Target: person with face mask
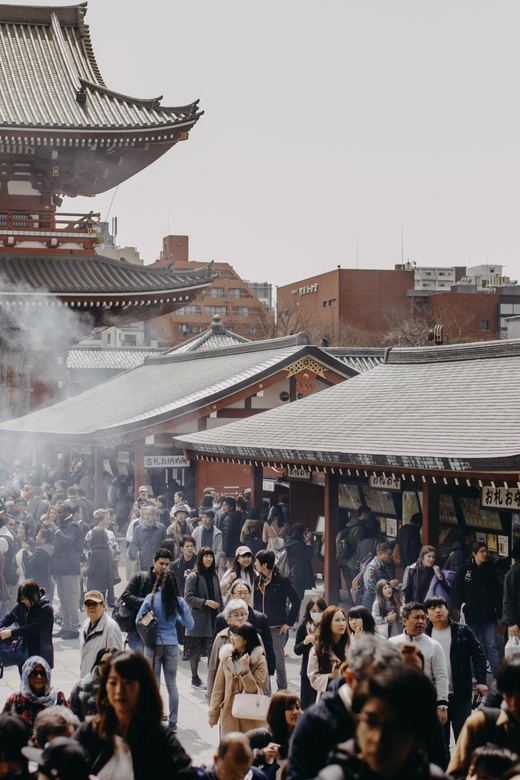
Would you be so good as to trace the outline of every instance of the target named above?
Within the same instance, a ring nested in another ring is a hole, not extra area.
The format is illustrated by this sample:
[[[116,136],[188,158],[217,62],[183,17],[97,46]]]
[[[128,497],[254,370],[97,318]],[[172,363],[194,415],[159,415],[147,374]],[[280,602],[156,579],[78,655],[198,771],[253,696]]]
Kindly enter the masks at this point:
[[[302,711],[316,702],[317,691],[310,684],[307,674],[308,661],[311,648],[314,646],[316,638],[316,632],[320,624],[323,613],[327,607],[325,600],[320,597],[312,597],[307,603],[302,620],[297,629],[294,648],[295,655],[302,656],[302,660],[300,673],[301,683],[300,693],[301,705]]]

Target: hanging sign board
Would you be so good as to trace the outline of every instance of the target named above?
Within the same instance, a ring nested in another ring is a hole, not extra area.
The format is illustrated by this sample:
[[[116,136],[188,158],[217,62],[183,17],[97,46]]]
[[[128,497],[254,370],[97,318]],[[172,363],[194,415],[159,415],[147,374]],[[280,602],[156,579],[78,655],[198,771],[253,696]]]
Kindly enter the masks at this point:
[[[295,467],[287,466],[286,471],[286,477],[289,479],[298,479],[303,480],[310,481],[312,474],[311,470],[305,470]]]
[[[369,486],[372,488],[378,488],[382,489],[400,491],[401,489],[401,479],[391,476],[386,476],[382,474],[380,475],[371,475],[369,478]]]
[[[190,462],[185,459],[183,455],[144,455],[144,469],[157,468],[187,468],[190,466]]]
[[[512,488],[498,487],[494,488],[490,487],[486,487],[481,489],[481,504],[485,507],[491,507],[503,510],[509,510],[514,511],[520,509],[520,489],[516,488]]]

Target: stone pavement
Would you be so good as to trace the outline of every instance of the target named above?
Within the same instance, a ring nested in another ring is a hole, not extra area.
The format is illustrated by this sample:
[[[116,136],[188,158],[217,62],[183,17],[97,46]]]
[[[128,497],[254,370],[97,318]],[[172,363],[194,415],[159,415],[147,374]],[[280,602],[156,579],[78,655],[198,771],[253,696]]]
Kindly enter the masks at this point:
[[[180,660],[177,678],[179,697],[178,737],[195,765],[213,763],[213,758],[219,739],[218,725],[210,729],[207,714],[208,709],[205,693],[191,688],[191,676],[189,662]],[[64,640],[54,637],[55,665],[52,677],[52,685],[68,697],[79,677],[79,640]],[[290,654],[286,661],[289,689],[299,693],[301,659],[293,653],[295,631],[291,630],[286,650]],[[0,682],[0,709],[2,709],[7,698],[19,690],[19,677],[17,667],[5,669],[3,678]],[[203,680],[207,680],[207,660],[203,659],[198,669]],[[312,595],[323,595],[323,588],[319,587],[316,591],[307,591],[306,600]],[[165,686],[161,684],[161,693],[167,709],[168,696]],[[120,594],[126,582],[116,587],[116,592]],[[58,604],[56,597],[53,605],[56,611]]]

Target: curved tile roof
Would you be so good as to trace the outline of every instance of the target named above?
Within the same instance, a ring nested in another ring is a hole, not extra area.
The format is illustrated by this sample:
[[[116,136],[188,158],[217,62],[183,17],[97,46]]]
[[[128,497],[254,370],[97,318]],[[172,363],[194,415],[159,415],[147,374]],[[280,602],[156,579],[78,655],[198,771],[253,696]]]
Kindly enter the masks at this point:
[[[1,282],[0,297],[11,295],[19,297],[29,294],[42,293],[80,296],[97,293],[101,296],[155,293],[162,293],[209,284],[213,278],[211,264],[195,270],[174,270],[168,266],[151,267],[132,264],[95,254],[85,255],[21,254],[5,252],[0,254],[0,276]]]
[[[26,432],[51,438],[66,440],[108,438],[164,421],[197,409],[262,380],[308,354],[347,377],[353,373],[317,347],[312,346],[298,336],[294,336],[197,353],[148,357],[145,364],[85,391],[79,395],[17,419],[0,424],[0,430],[17,433]]]
[[[88,27],[84,22],[88,4],[84,3],[76,6],[60,7],[12,6],[0,4],[0,133],[2,128],[120,129],[181,127],[194,124],[202,113],[198,111],[198,101],[183,107],[161,107],[160,98],[142,99],[122,95],[106,88],[94,56]]]
[[[520,470],[520,339],[436,348],[390,349],[385,363],[348,381],[297,402],[209,431],[176,437],[177,446],[205,454],[269,460],[409,468],[470,471],[497,470]]]

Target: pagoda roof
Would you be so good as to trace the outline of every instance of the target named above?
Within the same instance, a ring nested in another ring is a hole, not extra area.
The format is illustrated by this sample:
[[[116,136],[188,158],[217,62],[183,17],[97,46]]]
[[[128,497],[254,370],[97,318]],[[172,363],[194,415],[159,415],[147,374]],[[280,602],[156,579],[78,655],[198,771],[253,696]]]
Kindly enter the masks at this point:
[[[97,296],[101,299],[133,295],[142,296],[180,292],[184,289],[207,286],[213,279],[212,264],[196,270],[176,270],[169,266],[150,267],[132,264],[98,255],[29,254],[2,252],[0,256],[0,273],[3,283],[0,293],[0,300],[12,297],[19,299],[36,297],[40,295],[77,298]]]
[[[228,329],[221,321],[220,315],[213,315],[213,321],[207,330],[200,334],[198,334],[167,351],[167,354],[175,355],[223,348],[245,343],[250,343],[251,340],[237,334]]]
[[[142,99],[123,95],[106,87],[95,59],[88,26],[84,21],[88,3],[73,6],[52,6],[0,5],[0,137],[13,136],[8,130],[31,129],[52,133],[68,131],[122,131],[189,130],[201,115],[197,101],[182,107],[164,107],[160,105],[161,97]],[[162,141],[172,140],[167,136],[161,136]]]

